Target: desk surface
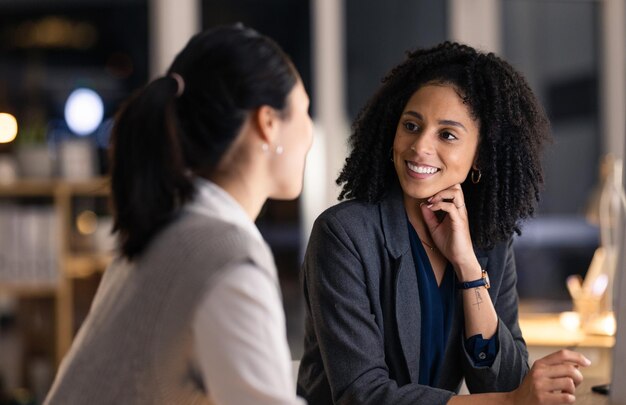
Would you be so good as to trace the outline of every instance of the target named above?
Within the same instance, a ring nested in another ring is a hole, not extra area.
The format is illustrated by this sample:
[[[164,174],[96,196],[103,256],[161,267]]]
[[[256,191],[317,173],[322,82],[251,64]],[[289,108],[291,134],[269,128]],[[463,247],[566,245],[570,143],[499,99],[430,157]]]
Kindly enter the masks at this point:
[[[532,346],[543,346],[559,348],[572,347],[579,347],[612,348],[616,339],[612,336],[592,335],[584,333],[578,330],[570,330],[561,325],[559,318],[559,314],[554,313],[538,314],[521,313],[519,319],[520,327],[527,345]]]
[[[576,400],[575,404],[580,405],[610,405],[611,403],[607,395],[599,394],[591,391],[591,387],[595,385],[604,384],[608,382],[607,380],[602,380],[594,378],[595,379],[585,379],[581,385],[577,388],[576,393]]]
[[[559,313],[534,314],[526,312],[520,314],[520,327],[527,344],[531,353],[539,347],[543,347],[545,352],[551,352],[558,349],[569,347],[585,353],[587,357],[592,357],[592,368],[583,370],[584,382],[576,389],[576,405],[610,405],[611,403],[608,396],[590,391],[592,386],[607,383],[610,372],[610,353],[616,339],[611,336],[589,335],[576,330],[569,330],[562,326],[559,320]],[[541,356],[548,354],[541,351]]]

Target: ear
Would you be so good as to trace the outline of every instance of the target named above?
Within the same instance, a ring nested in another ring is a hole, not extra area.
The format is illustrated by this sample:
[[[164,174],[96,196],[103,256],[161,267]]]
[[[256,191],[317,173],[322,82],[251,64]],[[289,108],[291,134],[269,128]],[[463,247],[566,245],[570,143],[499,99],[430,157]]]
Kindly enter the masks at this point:
[[[479,170],[478,163],[478,153],[476,153],[474,157],[472,165],[472,169],[477,171]]]
[[[278,135],[279,123],[279,117],[275,109],[266,105],[264,105],[253,111],[252,122],[258,133],[263,143],[273,144]]]

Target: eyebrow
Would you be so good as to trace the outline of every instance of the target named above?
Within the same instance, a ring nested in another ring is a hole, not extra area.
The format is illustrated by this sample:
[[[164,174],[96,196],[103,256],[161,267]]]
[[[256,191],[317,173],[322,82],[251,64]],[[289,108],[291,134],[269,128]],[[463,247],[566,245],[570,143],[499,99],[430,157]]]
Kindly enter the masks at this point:
[[[440,125],[444,125],[457,127],[462,129],[467,132],[467,129],[459,122],[452,120],[441,120],[437,122]],[[414,111],[406,111],[402,113],[404,114],[402,115],[408,115],[412,116],[421,120],[423,120],[423,116],[419,113]]]

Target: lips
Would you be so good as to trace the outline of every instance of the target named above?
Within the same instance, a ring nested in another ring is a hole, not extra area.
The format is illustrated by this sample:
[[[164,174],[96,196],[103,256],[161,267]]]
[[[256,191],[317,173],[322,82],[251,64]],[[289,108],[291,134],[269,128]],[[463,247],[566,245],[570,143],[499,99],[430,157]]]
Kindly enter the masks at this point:
[[[428,176],[434,174],[440,170],[440,169],[437,168],[432,166],[413,163],[415,162],[406,161],[406,165],[410,172],[414,173],[421,176]]]

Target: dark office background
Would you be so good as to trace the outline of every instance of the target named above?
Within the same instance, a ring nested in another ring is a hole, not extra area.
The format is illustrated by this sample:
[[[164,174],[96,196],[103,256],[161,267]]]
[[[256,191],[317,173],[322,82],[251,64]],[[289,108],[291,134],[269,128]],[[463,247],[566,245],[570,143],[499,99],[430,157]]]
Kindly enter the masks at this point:
[[[584,274],[598,242],[597,226],[586,222],[585,215],[591,192],[598,182],[600,139],[598,100],[599,21],[597,2],[550,2],[504,0],[502,10],[502,55],[524,73],[544,105],[552,121],[554,141],[545,154],[546,183],[536,220],[528,221],[515,243],[519,278],[518,290],[522,299],[555,300],[565,307],[569,304],[564,282],[568,274]],[[19,120],[27,120],[34,108],[43,113],[54,135],[47,141],[53,143],[64,136],[71,136],[63,121],[63,105],[70,91],[79,86],[88,86],[99,92],[105,104],[105,118],[111,118],[124,98],[148,80],[148,0],[0,0],[0,110],[14,113]],[[403,59],[405,51],[436,44],[447,39],[447,2],[436,0],[345,0],[345,87],[348,119],[353,119],[389,69]],[[274,38],[292,58],[313,100],[311,0],[201,0],[202,27],[242,22]],[[302,301],[298,280],[301,250],[299,202],[268,202],[257,223],[275,253],[283,290],[290,343],[294,357],[299,359],[302,348]],[[94,145],[100,152],[100,172],[107,170],[105,160],[107,127],[103,126],[94,136]],[[54,40],[36,35],[37,29],[45,29],[46,24],[60,24],[66,34]],[[12,153],[16,145],[0,145],[0,153]]]

